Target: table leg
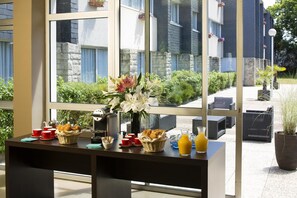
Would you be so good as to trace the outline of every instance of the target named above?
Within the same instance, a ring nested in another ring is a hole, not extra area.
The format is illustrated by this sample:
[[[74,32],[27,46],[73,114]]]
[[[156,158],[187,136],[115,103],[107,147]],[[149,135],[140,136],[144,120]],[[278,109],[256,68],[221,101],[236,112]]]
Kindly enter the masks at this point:
[[[13,198],[27,197],[50,198],[54,197],[54,175],[52,170],[41,169],[32,167],[30,165],[30,161],[31,159],[29,153],[24,152],[20,151],[20,148],[15,148],[11,149],[8,147],[5,149],[8,149],[6,157],[6,197]]]
[[[92,185],[96,185],[91,188],[93,188],[92,197],[95,198],[118,197],[131,198],[131,181],[122,179],[117,179],[113,177],[113,166],[113,160],[108,158],[102,158],[95,160],[97,161],[92,163],[92,164],[96,163],[96,171],[95,175],[92,175]]]

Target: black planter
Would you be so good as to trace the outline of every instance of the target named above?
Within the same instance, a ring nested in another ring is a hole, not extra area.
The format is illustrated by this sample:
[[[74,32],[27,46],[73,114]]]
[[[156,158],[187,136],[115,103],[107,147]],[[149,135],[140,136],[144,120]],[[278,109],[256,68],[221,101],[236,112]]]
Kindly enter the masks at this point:
[[[275,135],[275,149],[276,157],[279,168],[286,170],[296,170],[297,166],[297,134],[293,135],[286,135],[282,132],[276,132]]]
[[[270,99],[270,90],[258,90],[258,100],[263,101],[269,101]]]
[[[274,89],[279,89],[279,83],[277,82],[273,82],[273,85]]]

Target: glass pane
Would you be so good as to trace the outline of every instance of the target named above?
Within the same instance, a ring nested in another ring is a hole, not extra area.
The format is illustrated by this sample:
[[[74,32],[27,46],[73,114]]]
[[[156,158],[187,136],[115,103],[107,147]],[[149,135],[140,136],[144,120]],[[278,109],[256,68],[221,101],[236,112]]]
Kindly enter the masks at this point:
[[[102,91],[107,89],[108,54],[108,26],[107,19],[89,19],[87,20],[80,20],[54,21],[50,23],[51,33],[50,32],[51,44],[50,56],[51,80],[51,102],[80,103],[98,104],[103,102],[102,95]]]
[[[79,111],[61,110],[51,110],[56,112],[56,116],[58,117],[52,117],[52,119],[57,120],[59,124],[65,124],[69,123],[71,124],[75,124],[79,125],[82,129],[86,129],[87,127],[89,129],[93,127],[93,118],[92,116],[93,112]]]
[[[9,4],[0,4],[0,19],[12,19],[13,17],[13,4],[11,3]]]
[[[82,12],[86,12],[102,10],[108,10],[108,2],[105,0],[81,0],[77,1],[67,0],[51,0],[50,3],[50,14],[63,13],[69,13]]]
[[[160,105],[167,105],[181,107],[201,107],[201,85],[202,81],[201,70],[201,31],[201,10],[199,10],[198,1],[173,1],[162,0],[158,1],[154,1],[151,19],[151,31],[150,36],[151,44],[150,49],[151,51],[150,56],[151,63],[150,67],[152,73],[160,77],[164,86],[164,91],[159,99]],[[195,12],[195,17],[191,15]],[[192,28],[196,26],[196,30]]]
[[[12,101],[13,99],[13,44],[12,40],[13,38],[12,31],[0,31],[0,88],[1,86],[0,93],[0,100],[7,101]]]

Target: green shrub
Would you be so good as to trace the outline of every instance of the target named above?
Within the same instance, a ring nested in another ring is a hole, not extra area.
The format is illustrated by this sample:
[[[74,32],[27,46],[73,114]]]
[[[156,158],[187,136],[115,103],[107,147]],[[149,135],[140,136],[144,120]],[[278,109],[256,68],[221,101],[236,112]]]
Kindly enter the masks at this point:
[[[13,79],[11,79],[7,82],[4,81],[4,79],[0,78],[0,100],[5,101],[12,101],[13,99]]]
[[[11,110],[0,109],[0,153],[3,153],[5,149],[5,140],[9,138],[13,137],[13,111]],[[12,101],[13,99],[13,80],[11,79],[7,82],[4,81],[4,79],[0,78],[0,100],[5,101]]]
[[[99,104],[107,104],[103,96],[103,91],[107,91],[108,82],[107,84],[107,78],[98,78],[96,83],[71,82],[64,82],[62,78],[59,78],[57,83],[58,95],[58,102],[64,103]],[[92,126],[92,112],[73,111],[67,110],[58,110],[57,119],[59,122],[64,124],[68,122],[79,125],[83,128]]]
[[[8,110],[0,109],[0,144],[0,153],[3,153],[5,149],[5,140],[9,138],[13,137],[13,112],[12,110]]]

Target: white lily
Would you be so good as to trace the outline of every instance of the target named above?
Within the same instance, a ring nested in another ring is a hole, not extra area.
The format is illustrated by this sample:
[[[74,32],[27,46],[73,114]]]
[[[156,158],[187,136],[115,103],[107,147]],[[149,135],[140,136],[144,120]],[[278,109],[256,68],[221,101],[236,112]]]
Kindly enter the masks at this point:
[[[108,103],[112,106],[110,108],[111,112],[119,103],[120,105],[120,98],[119,97],[115,97]]]

